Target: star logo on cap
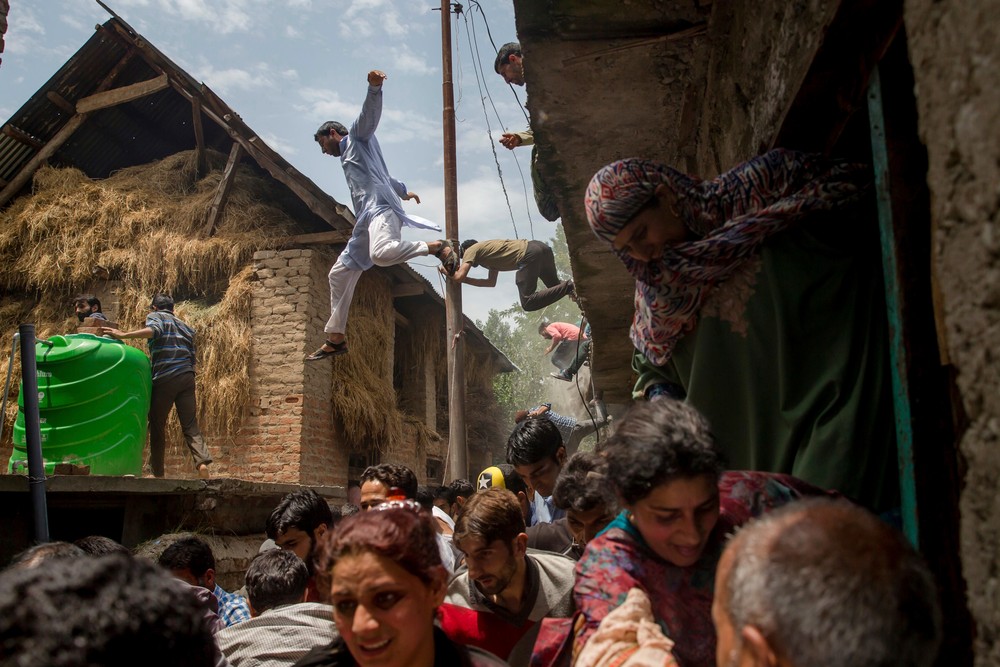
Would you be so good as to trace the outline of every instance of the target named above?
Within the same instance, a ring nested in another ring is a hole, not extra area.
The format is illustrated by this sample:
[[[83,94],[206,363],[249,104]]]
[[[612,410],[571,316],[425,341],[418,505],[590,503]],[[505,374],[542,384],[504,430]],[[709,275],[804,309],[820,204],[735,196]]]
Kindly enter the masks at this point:
[[[478,482],[478,489],[480,490],[487,489],[492,487],[492,476],[489,472],[485,472],[480,475]]]

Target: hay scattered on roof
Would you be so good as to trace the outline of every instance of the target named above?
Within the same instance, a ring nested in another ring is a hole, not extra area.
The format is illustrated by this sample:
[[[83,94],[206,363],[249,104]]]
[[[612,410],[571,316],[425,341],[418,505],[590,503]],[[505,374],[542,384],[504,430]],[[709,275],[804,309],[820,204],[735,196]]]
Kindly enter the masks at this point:
[[[21,322],[35,322],[39,337],[75,331],[76,321],[70,301],[74,295],[95,283],[95,270],[120,282],[116,319],[124,330],[142,327],[152,294],[169,293],[176,297],[176,314],[197,329],[200,418],[202,430],[211,435],[234,433],[245,413],[249,396],[250,324],[253,252],[278,246],[284,237],[301,231],[301,225],[272,203],[277,197],[275,184],[242,165],[237,169],[228,204],[212,238],[202,236],[205,215],[220,180],[227,156],[209,151],[210,173],[196,181],[193,150],[146,165],[121,170],[104,180],[92,180],[77,169],[44,167],[35,174],[32,196],[21,197],[0,214],[0,261],[6,268],[0,275],[0,334],[9,342]],[[16,413],[17,384],[13,383],[8,410],[8,425]],[[6,370],[10,348],[0,351],[0,361]],[[175,431],[171,446],[181,444]],[[131,342],[145,349],[145,340]],[[5,428],[4,441],[9,442],[9,430]]]

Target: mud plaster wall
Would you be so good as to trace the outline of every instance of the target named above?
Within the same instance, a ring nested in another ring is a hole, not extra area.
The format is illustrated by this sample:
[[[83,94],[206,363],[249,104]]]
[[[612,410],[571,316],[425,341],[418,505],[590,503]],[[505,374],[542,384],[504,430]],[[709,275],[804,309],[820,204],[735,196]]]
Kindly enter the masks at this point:
[[[691,166],[694,173],[711,177],[769,148],[804,78],[840,3],[833,0],[817,0],[811,3],[796,3],[770,0],[762,2],[731,2],[715,3],[709,24],[710,55],[703,103],[700,107],[701,124],[698,137],[696,159]]]
[[[959,443],[968,465],[960,506],[962,563],[968,586],[969,606],[977,625],[976,665],[1000,665],[1000,496],[996,493],[1000,469],[1000,303],[1000,88],[996,84],[1000,65],[1000,39],[996,18],[1000,13],[1000,0],[971,3],[951,1],[911,0],[905,3],[904,19],[915,77],[921,138],[927,146],[933,222],[935,226],[935,269],[940,288],[944,346],[958,372],[957,382],[969,424]]]
[[[708,179],[769,147],[794,98],[839,3],[832,0],[792,3],[781,0],[745,0],[710,4],[656,0],[641,0],[624,4],[603,0],[515,0],[517,29],[524,56],[527,101],[539,154],[539,169],[558,199],[578,292],[593,328],[595,351],[593,371],[609,402],[627,401],[630,395],[632,346],[627,336],[633,313],[634,282],[604,243],[597,240],[587,224],[582,197],[595,170],[617,159],[634,156],[648,157]],[[694,26],[704,26],[702,35],[640,44],[635,35],[664,35]]]

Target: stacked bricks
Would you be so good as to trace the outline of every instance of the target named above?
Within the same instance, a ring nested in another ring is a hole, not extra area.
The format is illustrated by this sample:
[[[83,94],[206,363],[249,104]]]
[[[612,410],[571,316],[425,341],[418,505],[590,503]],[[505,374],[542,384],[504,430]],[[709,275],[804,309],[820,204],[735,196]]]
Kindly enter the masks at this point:
[[[346,485],[347,449],[331,418],[330,399],[332,389],[329,363],[306,363],[303,358],[322,343],[329,306],[327,271],[333,260],[323,251],[307,249],[258,251],[253,258],[257,280],[252,295],[251,329],[252,347],[250,407],[241,427],[234,437],[208,438],[209,449],[216,461],[212,468],[213,475],[240,478],[248,481],[290,483],[309,485]],[[167,452],[167,476],[193,477],[191,458],[183,445]]]

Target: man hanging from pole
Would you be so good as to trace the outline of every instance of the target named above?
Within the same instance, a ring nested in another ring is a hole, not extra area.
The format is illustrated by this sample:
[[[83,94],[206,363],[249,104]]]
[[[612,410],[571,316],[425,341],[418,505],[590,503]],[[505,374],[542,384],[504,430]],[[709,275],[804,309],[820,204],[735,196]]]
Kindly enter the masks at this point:
[[[384,72],[374,70],[368,73],[368,92],[360,113],[349,130],[339,122],[329,120],[316,131],[315,138],[324,154],[340,158],[351,194],[356,220],[351,238],[329,272],[331,315],[324,329],[328,337],[322,346],[305,359],[313,361],[346,353],[348,349],[345,335],[348,312],[356,285],[363,271],[373,266],[389,266],[402,263],[413,258],[432,254],[440,259],[445,270],[451,275],[458,267],[458,256],[447,241],[415,242],[401,240],[402,225],[441,231],[439,226],[423,218],[405,214],[400,201],[414,199],[419,204],[419,197],[389,174],[375,135],[382,111],[382,85],[387,76]]]
[[[531,161],[531,176],[536,204],[540,213],[548,220],[553,222],[560,218],[560,213],[554,197],[542,179],[537,166],[538,152],[534,142],[533,132],[530,128],[520,132],[505,132],[498,142],[511,151],[520,146],[532,146]],[[510,42],[502,46],[498,52],[495,62],[495,71],[510,85],[525,86],[523,59],[519,42]]]

